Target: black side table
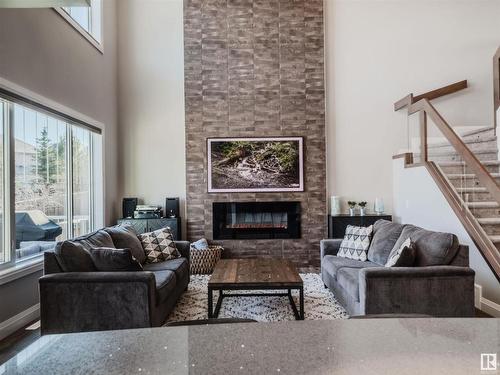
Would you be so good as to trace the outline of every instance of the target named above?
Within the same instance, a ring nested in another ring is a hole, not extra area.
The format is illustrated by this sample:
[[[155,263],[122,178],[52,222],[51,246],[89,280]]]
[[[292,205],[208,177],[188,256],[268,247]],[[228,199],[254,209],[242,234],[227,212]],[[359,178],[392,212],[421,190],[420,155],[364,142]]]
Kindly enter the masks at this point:
[[[352,216],[348,214],[341,214],[333,216],[328,215],[328,238],[344,238],[346,228],[348,225],[361,226],[369,226],[374,224],[378,220],[382,219],[392,221],[392,215],[375,215],[371,214],[362,216],[358,215]]]

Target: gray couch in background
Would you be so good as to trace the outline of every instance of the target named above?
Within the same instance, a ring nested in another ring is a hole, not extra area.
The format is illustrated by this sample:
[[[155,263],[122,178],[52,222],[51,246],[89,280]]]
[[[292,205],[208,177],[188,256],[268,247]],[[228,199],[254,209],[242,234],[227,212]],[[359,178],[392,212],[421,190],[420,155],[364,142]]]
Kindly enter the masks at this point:
[[[379,219],[374,226],[374,231],[368,254],[368,261],[358,261],[336,256],[342,239],[321,240],[321,273],[324,284],[331,290],[350,315],[385,314],[424,314],[433,316],[468,317],[475,315],[474,300],[474,271],[469,267],[468,246],[459,245],[457,237],[453,234],[428,231],[412,225],[402,225]],[[417,251],[414,267],[384,267],[390,252],[395,247],[399,247],[409,236],[416,245]]]
[[[176,245],[182,257],[168,261],[150,264],[145,264],[146,256],[132,226],[117,226],[97,231],[91,234],[57,244],[55,251],[44,253],[44,276],[39,279],[41,319],[41,333],[46,334],[123,329],[139,328],[161,326],[173,309],[178,299],[187,288],[190,279],[189,268],[189,242],[176,241]],[[129,248],[133,256],[142,264],[144,271],[113,272],[97,272],[87,249],[102,248]]]

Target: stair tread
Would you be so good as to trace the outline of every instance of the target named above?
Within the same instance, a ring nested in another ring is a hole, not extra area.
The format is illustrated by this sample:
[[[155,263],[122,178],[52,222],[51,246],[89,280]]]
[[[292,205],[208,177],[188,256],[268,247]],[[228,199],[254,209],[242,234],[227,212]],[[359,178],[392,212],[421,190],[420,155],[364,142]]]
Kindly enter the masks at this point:
[[[440,166],[448,167],[455,166],[459,166],[466,165],[465,161],[437,161],[439,162],[435,162]],[[500,160],[489,160],[487,161],[481,161],[481,164],[490,166],[495,165],[500,165]]]
[[[499,207],[499,203],[494,201],[478,201],[474,202],[467,202],[467,206],[474,208],[494,208]]]
[[[496,136],[488,136],[482,139],[470,139],[462,140],[464,144],[468,145],[469,144],[480,143],[495,142],[496,140]],[[428,144],[428,148],[450,147],[452,147],[450,143],[446,141],[441,142],[433,143]]]
[[[488,190],[484,187],[459,187],[461,188],[456,188],[457,192],[462,193],[488,193]]]
[[[459,178],[474,178],[477,176],[474,174],[462,174],[450,173],[452,174],[447,174],[447,177],[452,179]],[[491,176],[495,178],[500,177],[500,173],[490,173]]]
[[[494,243],[499,243],[500,241],[500,235],[489,235],[490,240]]]
[[[468,131],[461,133],[458,134],[462,137],[470,136],[494,130],[494,128],[489,126],[486,127]]]
[[[478,222],[483,225],[491,225],[500,224],[500,217],[490,217],[488,218],[477,218]]]

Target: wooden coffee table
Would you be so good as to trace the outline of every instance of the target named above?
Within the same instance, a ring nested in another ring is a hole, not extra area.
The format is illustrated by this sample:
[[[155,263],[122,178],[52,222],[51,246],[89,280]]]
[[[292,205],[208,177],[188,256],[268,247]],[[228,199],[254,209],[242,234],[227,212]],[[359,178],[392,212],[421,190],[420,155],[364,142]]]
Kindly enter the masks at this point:
[[[210,279],[208,285],[208,318],[217,318],[224,298],[271,296],[279,297],[288,296],[292,309],[297,320],[304,320],[304,303],[303,282],[296,268],[290,261],[282,259],[226,259],[218,262]],[[264,293],[242,294],[235,293],[225,294],[226,290],[286,290],[286,293]],[[292,295],[292,290],[299,290],[299,311],[297,308]],[[213,306],[213,290],[219,291],[218,299],[214,311]]]

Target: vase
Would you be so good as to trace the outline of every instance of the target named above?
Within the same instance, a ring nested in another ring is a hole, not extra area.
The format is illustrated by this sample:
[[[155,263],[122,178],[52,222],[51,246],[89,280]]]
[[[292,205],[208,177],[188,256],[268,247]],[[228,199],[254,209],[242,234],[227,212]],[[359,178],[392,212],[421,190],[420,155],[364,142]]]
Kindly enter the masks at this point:
[[[355,216],[355,208],[349,208],[350,217],[351,216]]]
[[[340,197],[338,196],[332,196],[331,199],[331,216],[335,216],[340,214],[341,212],[340,201]]]
[[[365,208],[364,207],[360,207],[360,216],[365,216]]]
[[[384,213],[384,204],[382,198],[376,198],[375,200],[374,207],[374,211],[379,215],[380,215]]]

